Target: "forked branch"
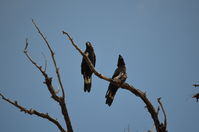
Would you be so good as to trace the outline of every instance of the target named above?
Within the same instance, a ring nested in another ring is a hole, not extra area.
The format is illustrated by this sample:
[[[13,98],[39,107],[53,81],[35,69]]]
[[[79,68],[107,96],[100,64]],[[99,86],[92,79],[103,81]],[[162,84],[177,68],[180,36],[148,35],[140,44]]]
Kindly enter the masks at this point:
[[[144,103],[145,103],[147,108],[149,112],[150,113],[155,125],[156,129],[157,132],[166,132],[166,128],[165,131],[161,129],[161,124],[159,120],[158,115],[155,109],[149,100],[146,96],[146,94],[140,90],[135,88],[131,85],[127,84],[129,83],[123,83],[121,86],[120,82],[118,82],[107,77],[98,72],[97,71],[92,64],[90,60],[84,53],[74,42],[72,38],[68,33],[63,31],[63,34],[67,36],[71,43],[79,53],[83,56],[90,68],[94,73],[96,76],[100,78],[109,82],[111,82],[117,85],[120,85],[120,87],[129,91],[135,95],[141,98]]]

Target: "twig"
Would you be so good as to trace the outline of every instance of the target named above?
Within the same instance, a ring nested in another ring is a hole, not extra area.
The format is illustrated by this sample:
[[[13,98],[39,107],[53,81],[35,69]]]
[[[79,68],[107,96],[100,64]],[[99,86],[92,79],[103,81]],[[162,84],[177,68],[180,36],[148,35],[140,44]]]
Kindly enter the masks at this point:
[[[160,108],[158,105],[157,112],[157,116],[159,114]]]
[[[165,110],[160,100],[161,100],[161,97],[157,99],[158,102],[161,108],[164,115],[164,126],[163,126],[166,130],[167,126],[167,118]]]
[[[24,50],[24,52],[27,52],[28,44],[28,39],[26,37],[26,44]]]
[[[55,119],[48,115],[48,113],[44,114],[46,113],[39,112],[36,110],[31,108],[30,110],[29,108],[29,110],[22,106],[17,103],[17,101],[14,101],[14,102],[7,98],[2,94],[0,92],[0,97],[1,95],[2,99],[11,104],[19,109],[21,110],[19,111],[26,113],[30,115],[36,115],[40,117],[48,120],[56,125],[61,132],[66,132],[62,127],[59,122]]]
[[[63,34],[67,36],[71,43],[76,49],[85,59],[90,68],[94,73],[96,76],[100,78],[109,82],[111,82],[117,85],[120,85],[120,87],[127,90],[131,92],[137,96],[141,98],[146,105],[149,112],[150,113],[155,125],[157,132],[165,132],[161,130],[161,127],[160,122],[158,118],[158,116],[156,112],[156,111],[151,103],[146,96],[146,94],[138,89],[135,88],[127,83],[123,83],[122,86],[118,81],[117,83],[114,79],[113,81],[112,79],[107,77],[96,71],[96,70],[92,64],[90,60],[83,52],[74,42],[73,40],[68,33],[63,31]]]
[[[43,55],[45,62],[45,66],[44,70],[46,73],[47,65],[47,60],[45,55],[42,51],[41,54]]]

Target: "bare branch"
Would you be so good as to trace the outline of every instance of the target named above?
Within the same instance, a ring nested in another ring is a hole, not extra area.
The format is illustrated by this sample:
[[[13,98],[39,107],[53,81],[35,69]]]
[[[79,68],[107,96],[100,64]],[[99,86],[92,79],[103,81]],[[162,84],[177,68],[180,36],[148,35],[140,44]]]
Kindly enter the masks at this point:
[[[158,105],[157,112],[157,116],[159,114],[160,108]]]
[[[45,62],[45,66],[44,70],[46,73],[47,65],[47,60],[45,54],[42,52],[41,54],[43,55]]]
[[[57,126],[58,128],[61,132],[66,132],[62,127],[59,122],[55,119],[48,115],[48,113],[44,114],[46,113],[39,112],[36,110],[31,108],[30,110],[29,108],[29,110],[24,107],[20,105],[19,105],[17,101],[12,101],[4,96],[4,95],[0,93],[0,95],[2,98],[2,99],[11,104],[20,110],[20,111],[30,115],[36,115],[40,117],[48,120]]]
[[[76,49],[85,59],[90,68],[94,73],[96,76],[102,79],[120,86],[120,87],[129,91],[142,99],[142,100],[146,105],[147,108],[149,112],[150,113],[155,125],[157,132],[164,132],[166,131],[162,131],[160,122],[158,118],[158,116],[155,109],[151,103],[146,96],[146,94],[138,89],[135,88],[127,83],[120,84],[122,83],[115,81],[117,80],[112,80],[112,79],[107,77],[96,71],[96,70],[92,64],[90,60],[83,52],[74,42],[72,38],[68,33],[63,31],[63,34],[67,36],[71,43]]]
[[[28,44],[28,39],[26,37],[26,44],[24,49],[24,53],[27,52]]]
[[[38,26],[36,24],[32,18],[32,23],[33,23],[38,32],[45,42],[51,54],[51,55],[55,69],[59,83],[62,90],[62,97],[65,98],[65,95],[63,86],[60,75],[59,71],[59,67],[58,69],[56,61],[54,57],[54,53],[49,43],[46,38],[45,38],[43,34],[40,30]]]
[[[161,108],[164,115],[164,128],[167,128],[167,118],[165,110],[160,100],[161,100],[161,97],[157,99],[158,102]]]

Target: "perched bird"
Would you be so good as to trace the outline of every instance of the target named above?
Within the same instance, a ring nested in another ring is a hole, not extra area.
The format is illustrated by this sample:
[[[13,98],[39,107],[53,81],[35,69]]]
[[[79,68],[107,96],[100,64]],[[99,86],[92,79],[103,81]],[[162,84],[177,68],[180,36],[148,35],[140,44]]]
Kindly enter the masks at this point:
[[[121,82],[121,84],[124,83],[127,77],[125,63],[122,56],[120,54],[119,56],[117,66],[117,68],[114,73],[112,77],[113,80],[116,80]],[[120,86],[116,85],[112,83],[110,83],[107,91],[105,96],[106,98],[106,105],[107,103],[110,107],[112,103],[114,98],[117,91]]]
[[[84,92],[90,92],[91,88],[92,80],[92,75],[93,73],[87,63],[85,59],[84,60],[84,56],[82,59],[81,68],[81,74],[83,75],[84,81]],[[88,57],[95,68],[96,59],[96,57],[94,51],[94,50],[91,43],[90,42],[86,42],[86,48],[85,52],[84,52],[87,57],[88,55]]]

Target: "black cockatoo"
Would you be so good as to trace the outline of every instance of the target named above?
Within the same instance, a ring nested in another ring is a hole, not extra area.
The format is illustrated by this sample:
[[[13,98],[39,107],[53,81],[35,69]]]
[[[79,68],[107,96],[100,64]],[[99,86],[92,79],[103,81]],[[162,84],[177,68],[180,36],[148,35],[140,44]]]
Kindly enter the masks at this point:
[[[87,63],[85,59],[83,58],[82,57],[81,70],[81,74],[83,75],[84,81],[84,92],[90,92],[91,88],[92,80],[92,75],[93,73],[90,69],[90,68]],[[86,57],[87,55],[94,67],[95,67],[96,60],[96,56],[95,55],[94,50],[91,43],[90,42],[86,42],[86,49],[84,53],[86,54]]]
[[[113,80],[117,80],[121,82],[121,84],[124,83],[127,77],[125,63],[122,56],[120,54],[119,56],[117,66],[117,68],[114,73],[112,77]],[[116,93],[119,87],[119,86],[112,83],[110,83],[107,91],[105,96],[106,98],[106,105],[107,103],[110,107],[112,103]]]

